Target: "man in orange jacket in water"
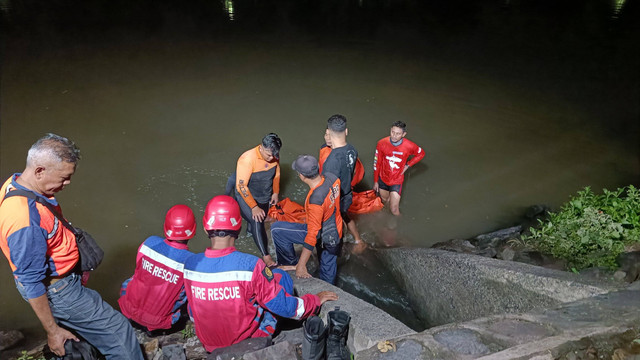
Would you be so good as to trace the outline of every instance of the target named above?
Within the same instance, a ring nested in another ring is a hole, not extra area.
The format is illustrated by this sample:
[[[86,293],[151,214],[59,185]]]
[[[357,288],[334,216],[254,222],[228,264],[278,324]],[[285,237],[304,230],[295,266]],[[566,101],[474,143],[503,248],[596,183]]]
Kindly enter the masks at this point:
[[[243,153],[237,161],[236,173],[230,177],[227,187],[227,194],[234,194],[240,208],[242,216],[248,223],[248,229],[260,251],[263,259],[267,266],[276,265],[268,251],[268,238],[265,230],[264,223],[270,205],[278,204],[279,185],[280,177],[279,154],[282,143],[277,134],[271,132],[263,138],[261,144]],[[235,181],[235,192],[231,187]]]

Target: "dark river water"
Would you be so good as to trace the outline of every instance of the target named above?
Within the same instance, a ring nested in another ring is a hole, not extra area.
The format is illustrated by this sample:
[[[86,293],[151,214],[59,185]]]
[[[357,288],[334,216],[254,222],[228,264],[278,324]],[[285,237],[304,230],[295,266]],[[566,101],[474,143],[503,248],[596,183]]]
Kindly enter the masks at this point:
[[[161,234],[164,215],[169,206],[182,202],[193,208],[199,221],[207,201],[222,191],[239,155],[271,131],[283,138],[281,195],[303,203],[308,188],[295,178],[289,164],[300,153],[317,154],[328,116],[339,112],[348,118],[349,140],[358,150],[367,172],[361,189],[372,187],[372,161],[376,140],[388,135],[391,122],[401,120],[408,124],[408,138],[425,148],[426,158],[408,172],[401,201],[402,218],[395,219],[385,211],[358,218],[363,237],[372,247],[403,246],[427,247],[441,240],[467,237],[520,223],[525,209],[535,203],[556,208],[584,185],[596,190],[640,183],[639,98],[639,33],[638,2],[619,0],[554,1],[550,0],[359,0],[137,1],[75,0],[38,1],[0,0],[2,23],[2,65],[0,79],[0,174],[3,180],[24,168],[27,148],[47,131],[73,138],[84,154],[71,185],[58,195],[67,218],[91,232],[103,244],[108,257],[89,282],[112,304],[116,303],[120,282],[132,274],[137,246],[149,235]],[[407,301],[371,252],[345,255],[338,285],[384,308],[417,330],[426,326],[416,320]],[[6,260],[0,261],[0,329],[18,328],[38,334],[38,320],[16,291]],[[208,242],[201,230],[189,244],[194,251],[203,251]],[[237,245],[242,251],[256,252],[252,240],[243,234]]]

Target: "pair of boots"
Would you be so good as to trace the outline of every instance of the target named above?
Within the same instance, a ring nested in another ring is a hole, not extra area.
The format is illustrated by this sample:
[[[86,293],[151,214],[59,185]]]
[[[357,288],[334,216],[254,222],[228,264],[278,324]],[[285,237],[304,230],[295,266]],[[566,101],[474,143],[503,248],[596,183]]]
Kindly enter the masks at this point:
[[[328,313],[328,326],[325,325],[322,319],[316,316],[309,317],[303,324],[304,336],[302,346],[302,358],[305,360],[319,360],[323,359],[332,360],[347,360],[351,359],[351,354],[346,343],[348,335],[350,316],[347,312],[341,311],[338,307]]]

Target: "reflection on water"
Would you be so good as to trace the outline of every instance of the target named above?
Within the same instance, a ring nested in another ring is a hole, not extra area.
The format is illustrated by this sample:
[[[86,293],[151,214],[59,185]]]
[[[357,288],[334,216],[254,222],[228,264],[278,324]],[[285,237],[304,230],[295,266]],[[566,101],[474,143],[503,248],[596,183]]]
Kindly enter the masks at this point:
[[[233,0],[223,0],[224,4],[225,11],[228,13],[229,20],[232,21],[234,20],[234,7]]]
[[[611,17],[616,20],[621,14],[626,2],[626,0],[611,0],[612,13]]]
[[[366,1],[337,1],[241,0],[180,3],[172,0],[107,1],[73,2],[69,1],[1,0],[3,45],[0,91],[0,173],[2,180],[23,168],[27,148],[49,130],[72,138],[84,153],[72,184],[58,196],[67,217],[88,230],[103,243],[108,257],[89,283],[114,305],[121,282],[132,274],[137,246],[149,235],[161,233],[163,216],[169,207],[180,202],[191,206],[199,220],[207,200],[221,193],[239,155],[273,130],[283,138],[281,194],[302,204],[308,190],[294,175],[289,163],[300,153],[317,153],[328,116],[342,112],[349,120],[349,141],[357,148],[367,171],[361,189],[372,186],[372,161],[376,140],[388,135],[390,123],[401,119],[409,125],[408,137],[424,148],[428,156],[409,171],[403,190],[401,219],[392,217],[386,211],[357,217],[363,238],[376,249],[391,246],[426,246],[452,238],[463,238],[516,224],[529,205],[543,203],[555,208],[583,186],[614,188],[639,181],[637,30],[633,1],[620,5],[612,22],[610,0],[587,0],[584,6],[553,1],[511,0],[507,11],[501,1]],[[412,312],[391,278],[369,253],[346,257],[340,267],[340,285],[399,317],[412,318]],[[7,262],[0,259],[0,328],[38,328],[38,321],[16,292]],[[195,251],[203,251],[208,242],[200,229],[189,245]],[[243,233],[237,244],[241,250],[256,253],[254,242]]]

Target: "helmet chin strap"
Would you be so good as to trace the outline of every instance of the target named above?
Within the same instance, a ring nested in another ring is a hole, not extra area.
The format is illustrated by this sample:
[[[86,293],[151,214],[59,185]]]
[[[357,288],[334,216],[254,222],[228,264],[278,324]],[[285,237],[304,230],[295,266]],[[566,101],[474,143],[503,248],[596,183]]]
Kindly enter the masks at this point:
[[[222,237],[230,236],[237,239],[239,235],[239,231],[229,230],[210,230],[209,232],[208,230],[209,236]]]

